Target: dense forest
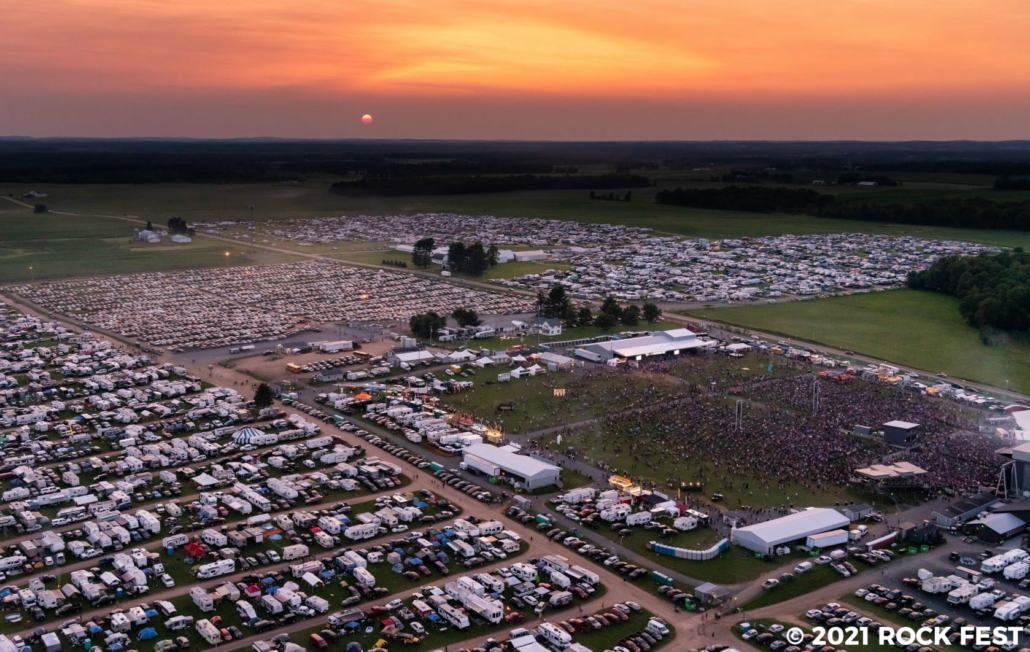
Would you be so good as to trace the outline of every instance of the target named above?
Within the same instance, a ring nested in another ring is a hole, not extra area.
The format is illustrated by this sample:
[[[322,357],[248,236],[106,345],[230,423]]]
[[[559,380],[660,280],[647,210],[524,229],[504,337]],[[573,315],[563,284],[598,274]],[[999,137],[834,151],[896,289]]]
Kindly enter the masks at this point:
[[[712,209],[757,212],[777,212],[800,213],[829,218],[877,222],[981,229],[1030,230],[1030,201],[1007,201],[997,202],[977,197],[949,197],[907,204],[876,204],[844,201],[810,190],[779,188],[730,186],[716,189],[681,189],[659,191],[656,195],[657,203]]]
[[[947,257],[939,260],[925,271],[909,273],[908,284],[910,288],[944,293],[961,299],[959,310],[968,323],[979,328],[992,328],[1004,331],[1025,331],[1030,329],[1030,256],[1019,247],[1010,252],[1004,252],[994,255],[983,254],[976,257]]]
[[[550,176],[522,175],[512,176],[445,176],[439,177],[369,178],[353,181],[335,183],[331,185],[331,192],[348,196],[381,196],[436,195],[492,193],[533,190],[557,190],[580,189],[605,190],[619,188],[636,188],[649,186],[647,177],[624,174],[606,175]]]

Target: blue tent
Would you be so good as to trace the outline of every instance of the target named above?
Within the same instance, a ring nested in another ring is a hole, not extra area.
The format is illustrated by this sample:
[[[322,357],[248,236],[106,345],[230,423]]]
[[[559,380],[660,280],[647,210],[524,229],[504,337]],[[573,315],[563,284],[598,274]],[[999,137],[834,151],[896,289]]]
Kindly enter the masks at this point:
[[[433,622],[438,622],[442,619],[436,613],[430,614],[428,619]]]
[[[412,557],[408,559],[404,562],[412,566],[417,566],[422,564],[422,560],[417,557]]]
[[[419,509],[423,509],[427,507],[427,503],[419,501],[418,501],[414,503],[414,506]]]
[[[159,615],[157,611],[153,609],[152,609],[145,611],[145,615],[149,618],[155,618]]]
[[[139,640],[148,640],[156,638],[157,634],[155,628],[146,628],[141,630],[139,636]]]
[[[354,621],[352,621],[345,624],[345,629],[352,630],[356,629],[360,626],[358,622]]]
[[[392,572],[398,573],[402,573],[404,569],[402,564],[398,563],[399,564],[394,564],[391,568]]]
[[[91,636],[103,632],[102,628],[95,624],[91,624],[88,628],[88,631]]]
[[[122,644],[120,643],[116,643],[109,646],[108,649],[112,651],[113,652],[121,652],[124,648]]]

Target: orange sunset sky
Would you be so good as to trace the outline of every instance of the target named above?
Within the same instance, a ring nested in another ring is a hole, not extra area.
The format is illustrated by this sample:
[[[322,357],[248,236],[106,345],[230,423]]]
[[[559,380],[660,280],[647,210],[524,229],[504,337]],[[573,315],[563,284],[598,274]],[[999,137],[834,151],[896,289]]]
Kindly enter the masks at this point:
[[[597,139],[1005,139],[1030,138],[1030,2],[999,0],[989,3],[946,0],[511,0],[2,0],[3,35],[0,39],[0,135],[53,136],[180,136],[207,137]],[[360,123],[365,112],[375,117],[371,125]]]

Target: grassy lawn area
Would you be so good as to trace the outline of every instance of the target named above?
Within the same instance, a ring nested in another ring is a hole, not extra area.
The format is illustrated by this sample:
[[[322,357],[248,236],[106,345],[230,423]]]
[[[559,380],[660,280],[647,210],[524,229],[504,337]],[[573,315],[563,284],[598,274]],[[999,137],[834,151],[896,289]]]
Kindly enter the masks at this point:
[[[483,369],[471,378],[476,383],[472,390],[442,397],[441,405],[446,409],[463,413],[470,413],[489,423],[495,423],[507,434],[522,434],[598,417],[611,407],[610,385],[611,379],[606,376],[585,377],[566,372],[551,372],[500,383],[496,381],[496,375],[508,371],[506,366]],[[620,375],[619,382],[624,391],[634,396],[641,395],[652,385],[657,384],[666,392],[675,392],[678,386],[661,377],[653,378],[640,375]],[[514,411],[501,413],[497,409],[501,403],[515,403]],[[566,389],[565,396],[554,396],[554,389]]]
[[[269,264],[296,260],[290,256],[260,251],[250,254],[242,244],[228,244],[199,238],[188,244],[148,244],[130,241],[136,224],[115,219],[99,217],[74,217],[51,214],[35,215],[30,210],[2,202],[0,206],[0,277],[5,282],[20,282],[83,276],[94,276],[147,271],[189,269],[227,265]]]
[[[752,610],[780,603],[812,592],[823,587],[843,579],[842,575],[835,571],[828,565],[816,565],[809,572],[799,575],[795,574],[793,579],[770,590],[763,591],[759,596],[742,606],[746,609]]]
[[[688,314],[701,318],[793,337],[842,349],[935,373],[943,372],[954,378],[965,379],[1025,393],[1030,391],[1030,335],[1014,334],[997,343],[983,344],[977,330],[965,323],[958,311],[958,299],[938,294],[903,289],[807,301],[693,311]]]

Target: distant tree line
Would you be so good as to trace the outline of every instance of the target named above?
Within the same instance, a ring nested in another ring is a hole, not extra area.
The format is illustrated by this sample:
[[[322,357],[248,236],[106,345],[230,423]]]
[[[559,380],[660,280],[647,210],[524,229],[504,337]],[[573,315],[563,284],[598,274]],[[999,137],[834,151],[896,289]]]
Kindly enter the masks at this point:
[[[820,193],[807,189],[796,189],[777,187],[744,187],[736,185],[722,188],[698,188],[667,190],[661,190],[656,195],[656,203],[709,209],[754,212],[804,212],[817,211],[822,207],[834,202],[833,196]]]
[[[407,268],[407,262],[399,260],[393,260],[383,259],[381,264],[385,266],[392,266],[400,268]]]
[[[347,196],[383,196],[438,195],[492,193],[538,190],[591,189],[607,189],[647,187],[649,183],[646,177],[635,175],[591,175],[541,176],[527,174],[508,176],[458,176],[436,177],[369,178],[333,183],[330,187],[331,192]]]
[[[1007,191],[1030,191],[1030,178],[1013,178],[1005,176],[997,178],[993,186],[994,190]]]
[[[458,160],[402,162],[371,160],[364,164],[363,178],[371,179],[421,178],[435,176],[503,175],[538,174],[546,174],[558,171],[551,163],[545,160],[478,160],[462,159]]]
[[[960,298],[959,311],[968,323],[981,329],[995,329],[1003,331],[1027,331],[1030,327],[1030,257],[1020,246],[1010,252],[1006,251],[995,255],[984,254],[974,257],[953,256],[939,259],[927,270],[909,273],[908,286],[913,289],[935,291]]]
[[[805,189],[730,186],[716,189],[689,189],[661,190],[656,195],[656,203],[711,209],[767,213],[776,212],[799,213],[828,218],[878,222],[979,229],[1030,230],[1030,201],[993,201],[979,197],[949,197],[908,204],[873,203],[838,200],[833,196]]]
[[[591,190],[589,194],[590,199],[596,200],[613,201],[621,201],[630,202],[632,199],[632,195],[631,191],[627,191],[624,195],[619,195],[618,193],[610,192],[606,194],[604,193],[596,193],[595,191]]]

